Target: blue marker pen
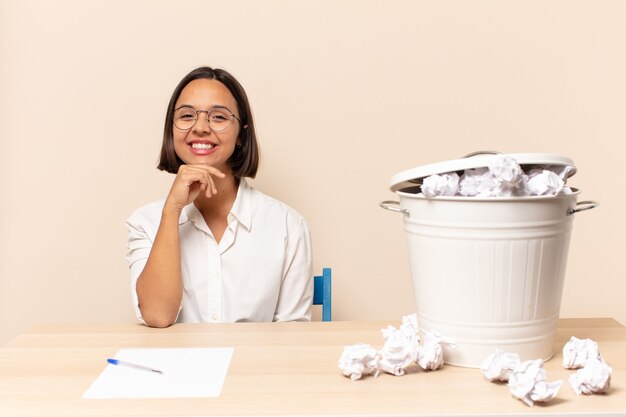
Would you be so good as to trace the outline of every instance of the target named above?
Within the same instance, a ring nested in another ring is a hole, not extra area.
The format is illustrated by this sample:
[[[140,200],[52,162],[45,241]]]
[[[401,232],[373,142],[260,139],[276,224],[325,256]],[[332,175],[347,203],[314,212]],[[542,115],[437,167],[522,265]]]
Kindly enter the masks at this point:
[[[136,369],[153,372],[163,374],[163,372],[146,366],[132,363],[116,359],[107,359],[107,363],[114,365],[124,366]]]

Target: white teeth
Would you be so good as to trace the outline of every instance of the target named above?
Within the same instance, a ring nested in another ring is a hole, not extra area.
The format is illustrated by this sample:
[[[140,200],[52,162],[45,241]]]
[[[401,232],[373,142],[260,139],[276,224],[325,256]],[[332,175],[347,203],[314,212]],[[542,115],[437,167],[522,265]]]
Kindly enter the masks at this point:
[[[192,143],[191,146],[195,149],[210,149],[214,148],[215,145],[207,143]]]

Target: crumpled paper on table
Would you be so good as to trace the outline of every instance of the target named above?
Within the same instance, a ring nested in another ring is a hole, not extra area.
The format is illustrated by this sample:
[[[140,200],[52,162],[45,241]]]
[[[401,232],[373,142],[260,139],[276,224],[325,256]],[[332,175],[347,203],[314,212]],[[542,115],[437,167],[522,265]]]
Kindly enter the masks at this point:
[[[588,361],[592,359],[596,359],[600,358],[599,348],[597,343],[590,339],[580,339],[574,336],[572,336],[568,342],[564,345],[563,352],[563,366],[567,369],[577,369],[585,366]]]
[[[485,378],[490,381],[500,381],[505,382],[509,381],[510,376],[516,366],[520,364],[521,360],[518,354],[504,351],[497,349],[494,353],[486,358],[482,363],[480,368]]]
[[[379,353],[380,367],[384,371],[397,376],[401,376],[405,374],[406,368],[416,361],[419,345],[419,334],[417,330],[417,321],[412,319],[411,316],[404,316],[402,324],[399,329],[389,326],[381,331],[385,340],[384,346]]]
[[[612,369],[604,361],[599,351],[599,347],[597,343],[591,339],[582,339],[572,336],[568,342],[564,345],[563,352],[563,366],[567,369],[578,369],[578,371],[569,377],[569,381],[572,388],[577,394],[593,394],[606,392],[610,387]]]
[[[533,406],[535,402],[545,402],[554,398],[557,394],[563,382],[559,380],[551,383],[547,382],[546,374],[543,366],[543,362],[540,358],[536,360],[529,360],[521,363],[515,367],[509,378],[508,385],[510,391],[514,398],[519,399],[529,406]]]
[[[415,363],[426,370],[437,370],[444,364],[443,351],[443,344],[454,345],[435,332],[429,332],[424,335],[424,341],[421,345],[416,313],[402,317],[402,325],[397,329],[391,325],[381,330],[385,342],[382,349],[378,352],[369,345],[361,343],[345,347],[339,361],[339,367],[344,375],[356,380],[367,374],[373,374],[377,377],[379,369],[396,376],[401,376],[405,374],[408,367]]]
[[[444,363],[443,352],[443,344],[447,343],[439,333],[435,332],[429,332],[424,335],[424,340],[419,347],[416,361],[421,368],[425,370],[436,370],[442,367]]]
[[[419,339],[419,329],[417,319],[417,314],[413,313],[415,314],[406,315],[402,317],[402,323],[400,327],[406,329],[405,331],[408,331],[410,329],[414,332],[415,336]]]
[[[396,330],[392,325],[382,330],[386,342],[384,347],[379,353],[380,357],[381,369],[389,373],[399,376],[404,375],[408,366],[415,362],[424,370],[435,370],[440,368],[444,365],[443,350],[443,344],[447,343],[439,333],[435,332],[429,332],[424,335],[424,339],[420,344],[420,338],[417,323],[417,316],[414,314],[403,317],[400,329]]]
[[[583,368],[578,370],[568,378],[572,388],[576,394],[593,394],[602,393],[608,390],[610,386],[612,369],[600,358],[595,357],[588,360]]]
[[[344,375],[349,377],[353,380],[358,380],[364,375],[373,374],[374,378],[378,376],[380,366],[378,358],[378,351],[367,344],[362,343],[358,343],[350,346],[345,346],[339,361],[338,365]]]
[[[460,179],[457,173],[437,174],[424,178],[421,188],[423,195],[427,197],[442,196],[491,197],[513,197],[567,194],[572,194],[571,189],[565,185],[567,178],[574,168],[570,166],[530,167],[527,175],[514,158],[507,155],[498,155],[491,160],[489,166],[484,168],[466,169]]]

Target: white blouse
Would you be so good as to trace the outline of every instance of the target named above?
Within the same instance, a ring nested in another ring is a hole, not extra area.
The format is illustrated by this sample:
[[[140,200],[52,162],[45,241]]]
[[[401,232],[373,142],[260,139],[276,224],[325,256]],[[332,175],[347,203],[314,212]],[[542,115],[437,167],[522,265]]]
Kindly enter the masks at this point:
[[[310,321],[313,285],[310,232],[305,219],[297,212],[285,204],[254,189],[241,179],[236,199],[227,218],[228,226],[218,244],[198,209],[191,203],[182,210],[179,221],[183,297],[177,322],[296,321]],[[165,198],[137,209],[126,222],[129,229],[127,259],[130,265],[132,294],[135,311],[139,320],[143,322],[136,290],[136,284],[139,276],[145,266],[159,226]]]

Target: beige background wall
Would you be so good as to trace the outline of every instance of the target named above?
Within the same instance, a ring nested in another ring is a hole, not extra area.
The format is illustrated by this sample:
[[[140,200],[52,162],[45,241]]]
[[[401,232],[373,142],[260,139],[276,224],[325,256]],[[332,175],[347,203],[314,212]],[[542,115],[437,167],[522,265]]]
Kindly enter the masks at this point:
[[[583,189],[583,198],[600,200],[600,208],[576,215],[561,316],[612,316],[625,323],[626,197],[622,189],[626,126],[626,1],[186,1],[0,1],[0,344],[35,323],[133,321],[125,252],[125,218],[137,207],[167,194],[172,177],[155,169],[167,100],[180,78],[194,67],[206,64],[230,70],[248,90],[257,122],[262,149],[262,167],[253,185],[297,208],[309,221],[313,233],[315,270],[331,265],[334,272],[334,318],[338,320],[376,319],[395,320],[414,309],[401,217],[378,208],[379,201],[395,197],[387,188],[390,176],[409,167],[455,158],[480,148],[514,152],[551,152],[573,157],[579,169],[571,184]]]

